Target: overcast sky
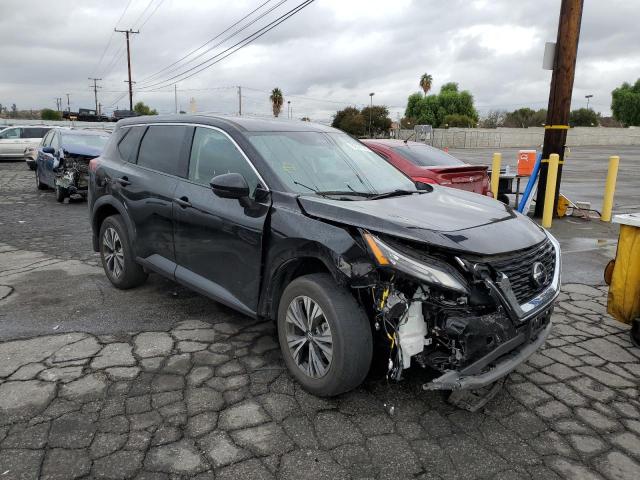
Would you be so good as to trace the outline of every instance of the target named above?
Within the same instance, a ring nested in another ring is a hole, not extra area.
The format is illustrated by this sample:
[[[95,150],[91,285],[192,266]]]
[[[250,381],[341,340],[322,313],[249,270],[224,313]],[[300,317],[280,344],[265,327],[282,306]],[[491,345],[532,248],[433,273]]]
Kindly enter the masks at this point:
[[[113,32],[114,26],[141,30],[131,41],[135,101],[141,100],[165,114],[174,111],[173,82],[177,81],[180,109],[234,114],[238,111],[237,85],[243,85],[243,114],[269,115],[268,91],[280,86],[296,117],[307,116],[319,121],[328,121],[336,110],[350,104],[358,106],[369,102],[369,92],[375,92],[374,103],[388,105],[394,119],[404,111],[407,96],[418,89],[419,76],[426,71],[434,77],[433,90],[437,91],[444,82],[455,81],[474,95],[478,110],[546,107],[551,73],[540,68],[545,41],[555,41],[560,0],[450,0],[444,1],[318,0],[246,47],[193,77],[169,80],[226,49],[298,5],[302,0],[271,0],[237,26],[222,32],[267,0],[0,0],[0,103],[7,106],[16,103],[19,109],[55,107],[55,98],[70,94],[72,110],[94,106],[88,77],[102,77],[99,101],[109,110],[129,107],[125,81],[127,73],[124,34]],[[640,5],[638,0],[585,1],[572,109],[585,106],[585,94],[594,94],[591,104],[598,111],[610,114],[611,90],[624,81],[634,82],[640,75]],[[221,33],[206,49],[232,36],[208,53],[201,49],[172,67],[165,68]],[[273,7],[269,14],[246,26]]]

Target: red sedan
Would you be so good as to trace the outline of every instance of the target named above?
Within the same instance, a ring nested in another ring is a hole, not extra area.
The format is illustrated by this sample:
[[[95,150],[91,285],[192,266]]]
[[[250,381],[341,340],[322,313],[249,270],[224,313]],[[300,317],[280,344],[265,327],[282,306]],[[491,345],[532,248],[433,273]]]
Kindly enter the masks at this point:
[[[418,142],[405,142],[401,140],[371,139],[365,139],[361,141],[408,176],[414,181],[442,185],[491,196],[489,180],[487,173],[488,166],[469,165],[441,150]]]

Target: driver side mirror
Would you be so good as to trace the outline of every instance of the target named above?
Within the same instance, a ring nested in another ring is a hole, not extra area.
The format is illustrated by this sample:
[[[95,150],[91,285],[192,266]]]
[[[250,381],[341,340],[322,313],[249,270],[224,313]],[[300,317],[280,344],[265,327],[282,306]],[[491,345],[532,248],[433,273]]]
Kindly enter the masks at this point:
[[[50,154],[52,155],[55,154],[55,148],[51,147],[52,146],[48,146],[42,148],[43,153]]]
[[[214,193],[218,196],[222,198],[241,199],[249,196],[249,187],[244,177],[238,173],[228,173],[226,174],[218,175],[212,178],[210,185]]]

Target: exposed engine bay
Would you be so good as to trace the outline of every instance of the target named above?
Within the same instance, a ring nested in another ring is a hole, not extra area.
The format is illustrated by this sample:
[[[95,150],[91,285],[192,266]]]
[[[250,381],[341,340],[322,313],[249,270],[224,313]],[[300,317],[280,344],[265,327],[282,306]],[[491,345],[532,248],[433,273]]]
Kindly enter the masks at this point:
[[[374,330],[388,342],[388,357],[387,379],[401,381],[403,371],[413,366],[433,370],[439,377],[422,387],[427,390],[460,390],[486,387],[505,375],[537,349],[548,333],[553,305],[551,300],[533,315],[524,315],[517,299],[507,277],[489,264],[476,263],[454,256],[460,269],[449,272],[452,277],[459,276],[466,288],[444,288],[433,276],[420,278],[408,273],[407,268],[398,264],[399,268],[378,267],[367,275],[367,286],[351,285],[359,290],[360,300],[364,302],[363,290],[367,289],[373,304],[371,310]],[[377,242],[373,249],[382,248],[381,252],[390,259],[395,251],[397,259],[403,256],[401,245],[392,244],[395,250],[373,236]],[[421,261],[444,268],[445,259],[431,253],[430,259],[423,257]],[[515,359],[514,351],[518,351],[521,358]],[[529,290],[535,293],[535,284]],[[432,280],[430,284],[422,279]]]
[[[55,169],[56,175],[56,184],[65,190],[69,195],[78,194],[85,195],[88,188],[88,177],[89,161],[93,158],[79,155],[69,155],[60,160],[59,166]]]

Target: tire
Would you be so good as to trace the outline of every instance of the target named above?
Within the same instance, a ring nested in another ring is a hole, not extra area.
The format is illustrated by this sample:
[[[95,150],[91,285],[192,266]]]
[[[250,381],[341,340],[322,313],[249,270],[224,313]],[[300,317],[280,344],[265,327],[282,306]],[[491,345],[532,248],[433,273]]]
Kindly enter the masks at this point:
[[[35,171],[36,183],[36,185],[38,190],[46,190],[48,189],[47,185],[43,184],[40,179],[40,176],[37,168]]]
[[[133,250],[126,227],[120,215],[114,215],[106,218],[101,225],[99,236],[99,248],[103,267],[107,276],[113,285],[119,289],[129,289],[140,285],[146,281],[148,275],[144,271],[142,267],[135,261]]]
[[[321,273],[308,275],[297,278],[286,287],[280,299],[277,321],[279,341],[285,363],[292,374],[305,390],[317,396],[333,396],[349,391],[361,384],[368,372],[371,364],[373,347],[371,327],[365,313],[348,290],[337,285],[332,277],[328,274]],[[308,299],[321,309],[321,313],[314,316],[315,321],[310,336],[305,334],[299,326],[295,326],[294,312],[304,316],[305,305],[313,307],[307,300]],[[316,360],[320,361],[324,368],[310,368],[311,360],[310,345],[314,349]],[[296,359],[286,339],[298,338]],[[318,339],[331,338],[331,360],[323,354],[329,344]],[[323,345],[322,350],[318,345]]]
[[[64,199],[68,197],[68,192],[66,188],[60,187],[60,186],[56,184],[55,189],[56,200],[61,203],[63,203]]]

